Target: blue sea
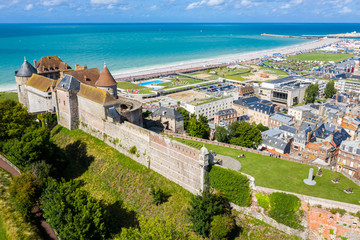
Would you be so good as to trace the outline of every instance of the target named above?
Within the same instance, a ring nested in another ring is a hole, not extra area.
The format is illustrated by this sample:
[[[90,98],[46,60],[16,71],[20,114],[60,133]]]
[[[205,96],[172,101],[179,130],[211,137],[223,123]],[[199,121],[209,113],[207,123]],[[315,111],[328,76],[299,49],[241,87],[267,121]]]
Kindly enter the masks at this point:
[[[267,33],[291,35],[340,33],[356,31],[360,32],[360,24],[340,24],[258,23],[201,24],[197,23],[191,24],[169,23],[141,23],[125,24],[0,24],[0,90],[11,89],[15,86],[14,73],[21,65],[25,56],[31,64],[34,59],[38,60],[43,56],[49,56],[56,55],[73,67],[77,64],[101,68],[105,61],[112,73],[136,68],[175,63],[177,62],[216,57],[223,55],[233,54],[279,47],[302,43],[309,40],[265,37],[261,37],[260,33]]]

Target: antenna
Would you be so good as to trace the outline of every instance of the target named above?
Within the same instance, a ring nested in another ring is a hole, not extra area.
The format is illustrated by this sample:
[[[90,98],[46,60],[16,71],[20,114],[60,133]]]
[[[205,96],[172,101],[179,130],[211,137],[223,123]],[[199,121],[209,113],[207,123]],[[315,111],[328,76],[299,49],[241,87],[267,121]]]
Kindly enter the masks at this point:
[[[24,56],[24,62],[28,61],[26,60],[26,56]]]

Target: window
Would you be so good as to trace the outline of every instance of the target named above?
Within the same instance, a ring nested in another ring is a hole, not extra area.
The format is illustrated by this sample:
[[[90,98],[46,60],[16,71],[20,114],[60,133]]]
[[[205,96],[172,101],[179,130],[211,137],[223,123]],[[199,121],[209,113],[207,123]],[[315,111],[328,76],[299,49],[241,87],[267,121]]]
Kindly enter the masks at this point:
[[[351,161],[350,163],[350,167],[353,167],[354,164],[355,163]]]
[[[65,107],[65,105],[66,105],[64,100],[63,102]]]

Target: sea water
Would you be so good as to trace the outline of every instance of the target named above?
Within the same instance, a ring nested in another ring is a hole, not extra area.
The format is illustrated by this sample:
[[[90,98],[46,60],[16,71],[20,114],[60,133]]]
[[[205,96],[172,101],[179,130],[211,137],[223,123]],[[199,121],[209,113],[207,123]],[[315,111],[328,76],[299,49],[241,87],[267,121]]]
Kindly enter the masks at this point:
[[[86,65],[90,68],[97,67],[101,70],[105,61],[111,72],[116,72],[143,67],[157,66],[184,61],[217,57],[223,55],[233,54],[274,48],[306,42],[308,40],[298,39],[264,37],[260,34],[265,33],[292,35],[342,33],[360,30],[360,24],[341,24],[259,23],[234,23],[222,24],[210,23],[204,24],[196,23],[190,24],[168,23],[136,23],[132,24],[0,24],[0,90],[15,88],[14,72],[19,68],[25,56],[31,64],[34,59],[38,60],[43,56],[58,56],[74,68],[75,64]]]

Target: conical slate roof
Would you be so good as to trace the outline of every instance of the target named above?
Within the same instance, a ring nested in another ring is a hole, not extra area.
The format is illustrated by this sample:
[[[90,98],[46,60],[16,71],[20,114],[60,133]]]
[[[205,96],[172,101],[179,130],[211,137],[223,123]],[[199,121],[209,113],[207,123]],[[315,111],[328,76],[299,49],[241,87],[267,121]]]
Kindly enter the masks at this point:
[[[15,74],[16,77],[31,77],[33,73],[34,74],[37,74],[37,70],[25,59],[23,63],[20,68]]]
[[[117,84],[115,80],[106,66],[105,64],[104,67],[99,77],[99,78],[95,84],[95,86],[100,87],[105,87],[116,86]]]

